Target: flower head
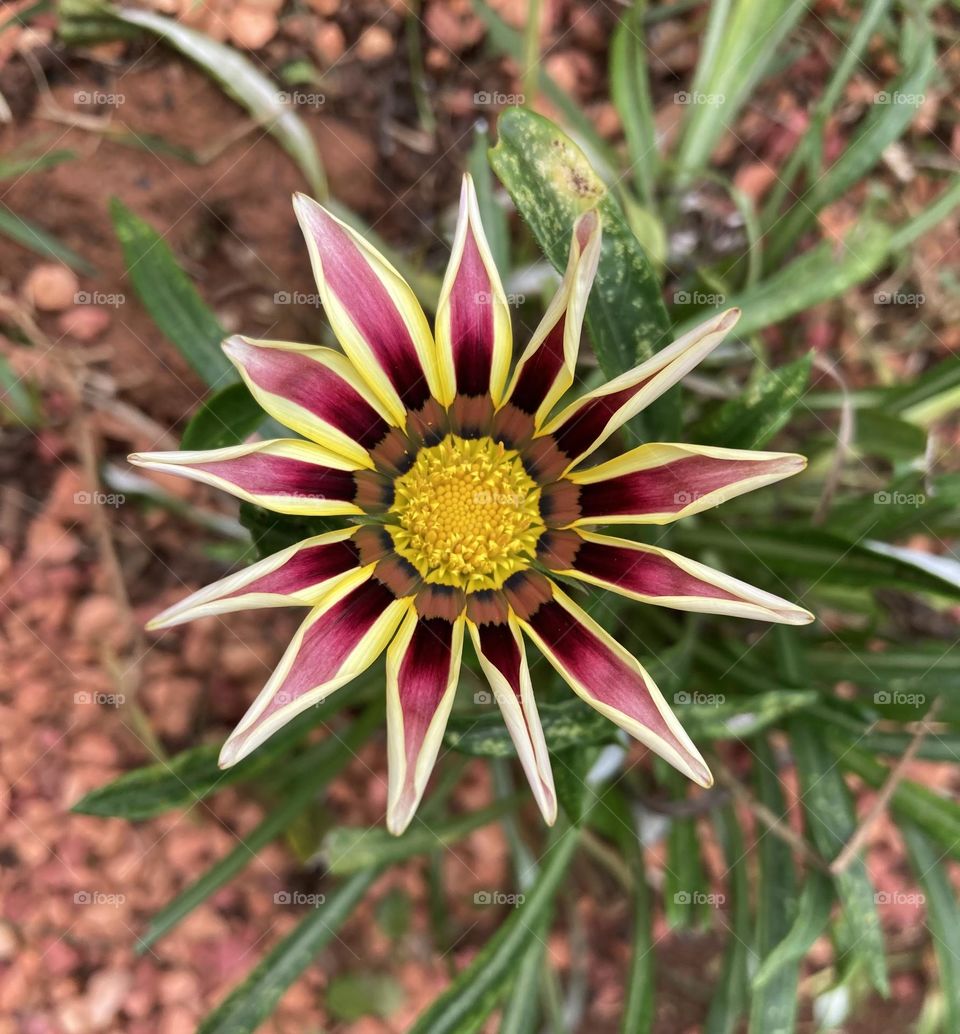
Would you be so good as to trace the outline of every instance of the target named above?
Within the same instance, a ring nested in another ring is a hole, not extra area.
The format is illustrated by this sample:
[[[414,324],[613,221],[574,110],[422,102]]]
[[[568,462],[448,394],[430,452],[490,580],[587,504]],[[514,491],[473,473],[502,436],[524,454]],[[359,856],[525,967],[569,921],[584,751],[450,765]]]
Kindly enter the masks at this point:
[[[800,471],[806,462],[798,455],[651,442],[593,466],[589,458],[617,429],[675,383],[719,343],[738,319],[734,309],[712,318],[645,363],[553,413],[574,380],[584,310],[599,258],[601,227],[594,211],[576,220],[563,282],[511,374],[512,333],[508,304],[481,225],[470,177],[464,181],[456,236],[432,331],[409,285],[363,238],[308,197],[294,199],[325,310],[342,349],[232,337],[223,346],[263,410],[301,436],[208,451],[139,454],[130,459],[140,465],[193,478],[280,513],[353,517],[348,527],[307,539],[195,593],[153,619],[156,628],[238,609],[298,605],[311,608],[274,673],[224,746],[220,764],[234,765],[292,718],[360,674],[386,649],[389,776],[388,828],[399,834],[409,824],[431,774],[457,687],[464,634],[469,633],[546,822],[556,820],[557,799],[524,648],[529,637],[579,696],[702,786],[713,781],[705,763],[642,665],[559,587],[553,575],[588,582],[641,601],[681,609],[800,624],[812,617],[795,605],[667,550],[597,533],[598,524],[665,524]]]

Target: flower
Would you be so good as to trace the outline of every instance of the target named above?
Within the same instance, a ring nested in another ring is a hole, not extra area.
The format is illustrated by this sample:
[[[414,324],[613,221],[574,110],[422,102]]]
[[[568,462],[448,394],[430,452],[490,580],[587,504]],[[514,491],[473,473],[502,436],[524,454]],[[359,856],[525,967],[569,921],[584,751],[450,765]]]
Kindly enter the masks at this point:
[[[594,210],[581,215],[574,227],[565,277],[511,376],[511,313],[481,225],[472,181],[465,177],[452,252],[432,332],[415,295],[393,267],[353,230],[305,195],[294,198],[325,311],[343,350],[233,336],[223,346],[264,411],[303,437],[249,443],[210,451],[145,453],[130,457],[134,464],[192,478],[279,513],[354,517],[353,524],[307,539],[195,593],[153,619],[154,629],[240,609],[297,605],[311,608],[272,676],[223,747],[220,765],[232,766],[298,714],[357,676],[386,649],[389,784],[387,826],[398,834],[411,822],[435,762],[457,688],[464,634],[469,633],[544,818],[555,821],[558,802],[523,643],[528,636],[580,697],[702,786],[712,784],[709,769],[643,666],[563,590],[552,575],[587,582],[647,603],[798,625],[813,616],[791,603],[665,549],[596,533],[596,524],[666,524],[802,470],[806,460],[798,455],[676,444],[647,443],[592,466],[589,458],[621,425],[672,386],[719,343],[739,318],[735,309],[713,317],[641,365],[551,414],[573,383],[585,305],[598,264],[602,227]]]

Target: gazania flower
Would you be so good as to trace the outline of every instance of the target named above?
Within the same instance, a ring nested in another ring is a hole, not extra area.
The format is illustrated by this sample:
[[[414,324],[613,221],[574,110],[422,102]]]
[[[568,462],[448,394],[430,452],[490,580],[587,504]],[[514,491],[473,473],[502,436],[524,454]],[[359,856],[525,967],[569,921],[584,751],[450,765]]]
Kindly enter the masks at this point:
[[[666,524],[800,471],[806,462],[798,455],[675,444],[647,443],[599,464],[592,455],[618,428],[674,384],[719,343],[738,319],[735,309],[714,317],[631,371],[554,412],[574,380],[585,305],[598,263],[601,229],[596,213],[582,214],[573,230],[566,276],[511,375],[512,331],[508,304],[483,231],[472,182],[465,178],[452,254],[442,289],[433,333],[412,291],[393,267],[355,232],[305,195],[294,199],[326,314],[343,349],[232,337],[223,346],[253,394],[268,414],[301,436],[208,451],[149,453],[130,457],[138,465],[194,478],[278,513],[351,517],[346,527],[308,539],[195,593],[151,622],[157,628],[245,608],[304,606],[311,608],[274,673],[222,749],[221,766],[233,765],[296,716],[363,672],[386,649],[389,783],[387,825],[396,834],[406,829],[425,790],[455,697],[465,633],[469,633],[545,820],[554,822],[558,804],[525,650],[525,636],[533,641],[577,695],[699,784],[712,784],[706,764],[643,667],[560,587],[553,575],[590,583],[640,601],[681,609],[799,624],[813,617],[791,603],[667,550],[597,533],[598,524]]]

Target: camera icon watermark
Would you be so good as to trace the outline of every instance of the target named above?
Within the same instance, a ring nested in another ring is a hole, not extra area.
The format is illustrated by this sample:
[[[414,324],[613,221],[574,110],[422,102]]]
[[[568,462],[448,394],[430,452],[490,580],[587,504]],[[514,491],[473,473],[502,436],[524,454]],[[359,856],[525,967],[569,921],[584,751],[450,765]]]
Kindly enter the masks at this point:
[[[675,493],[673,497],[674,504],[683,507],[691,505],[697,502],[702,497],[701,493],[690,490],[682,490]]]

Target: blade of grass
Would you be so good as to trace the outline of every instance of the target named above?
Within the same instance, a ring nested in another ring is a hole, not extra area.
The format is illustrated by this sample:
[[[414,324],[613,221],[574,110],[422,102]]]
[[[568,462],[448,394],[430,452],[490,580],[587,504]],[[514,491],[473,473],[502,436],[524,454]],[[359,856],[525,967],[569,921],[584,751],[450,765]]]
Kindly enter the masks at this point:
[[[0,234],[41,256],[59,261],[81,274],[92,275],[97,271],[87,260],[37,224],[23,218],[0,203]]]
[[[304,917],[296,928],[279,943],[199,1026],[197,1034],[251,1034],[270,1016],[283,993],[299,976],[316,955],[337,936],[337,932],[360,902],[379,874],[379,870],[373,869],[357,873],[331,893],[322,904]]]

